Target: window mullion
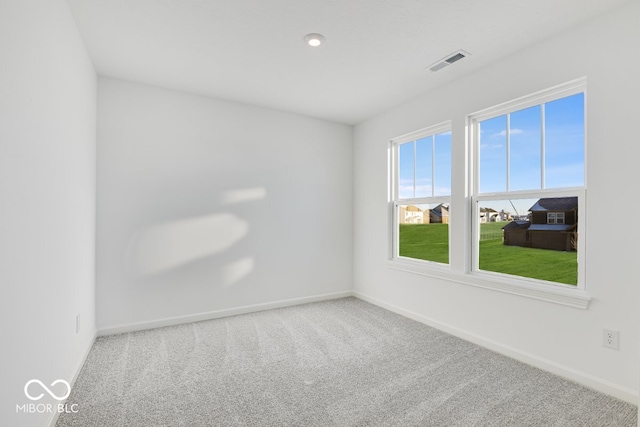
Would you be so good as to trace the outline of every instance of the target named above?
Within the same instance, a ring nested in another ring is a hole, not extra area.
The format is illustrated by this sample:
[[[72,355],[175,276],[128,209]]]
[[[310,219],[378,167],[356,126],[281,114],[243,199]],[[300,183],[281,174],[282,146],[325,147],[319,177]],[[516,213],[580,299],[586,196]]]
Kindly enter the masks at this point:
[[[435,197],[435,135],[431,136],[432,148],[432,154],[431,158],[432,162],[431,173],[431,190],[432,188],[431,195],[433,197]]]
[[[510,147],[510,114],[507,114],[506,117],[506,170],[506,192],[510,191]]]
[[[416,170],[417,166],[417,141],[413,141],[413,149],[414,147],[413,160],[414,163],[413,168],[413,196],[415,199],[416,195],[416,182],[417,174]]]
[[[474,119],[473,123],[472,132],[473,132],[471,140],[478,140],[477,146],[471,148],[472,152],[472,164],[473,169],[471,175],[471,179],[472,181],[469,187],[471,190],[471,194],[475,196],[479,193],[479,181],[481,164],[480,163],[480,147],[482,143],[482,138],[480,130],[480,121]]]
[[[546,130],[545,121],[545,106],[544,102],[541,106],[541,189],[545,189],[545,145],[546,141],[545,128]]]

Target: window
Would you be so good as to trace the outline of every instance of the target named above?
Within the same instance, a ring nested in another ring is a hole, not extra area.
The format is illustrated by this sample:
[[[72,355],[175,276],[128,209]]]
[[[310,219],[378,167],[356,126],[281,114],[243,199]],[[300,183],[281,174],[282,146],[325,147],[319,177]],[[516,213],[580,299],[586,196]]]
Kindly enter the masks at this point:
[[[392,258],[399,258],[445,264],[449,264],[449,225],[451,182],[451,140],[450,123],[444,123],[396,139],[391,142],[392,164],[392,226],[393,250]]]
[[[584,288],[584,270],[579,262],[585,239],[577,239],[584,221],[585,177],[585,84],[582,80],[496,107],[470,116],[475,169],[472,178],[472,271],[478,273],[514,277],[514,279]]]
[[[586,78],[571,82],[468,115],[465,124],[452,134],[451,121],[392,139],[389,146],[388,236],[389,248],[387,267],[450,281],[585,309],[591,299],[586,292],[585,270],[586,178],[585,162],[586,138]]]
[[[547,223],[550,224],[564,224],[564,212],[551,212],[547,213]]]

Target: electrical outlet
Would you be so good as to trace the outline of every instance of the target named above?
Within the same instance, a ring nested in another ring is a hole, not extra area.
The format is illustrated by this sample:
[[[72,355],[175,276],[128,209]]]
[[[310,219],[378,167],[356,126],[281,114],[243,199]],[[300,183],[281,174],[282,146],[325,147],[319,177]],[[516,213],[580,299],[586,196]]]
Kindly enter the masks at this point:
[[[619,349],[619,331],[615,330],[607,329],[603,329],[603,346],[609,348],[617,350]]]
[[[80,316],[78,313],[76,316],[76,334],[78,334],[80,330]]]

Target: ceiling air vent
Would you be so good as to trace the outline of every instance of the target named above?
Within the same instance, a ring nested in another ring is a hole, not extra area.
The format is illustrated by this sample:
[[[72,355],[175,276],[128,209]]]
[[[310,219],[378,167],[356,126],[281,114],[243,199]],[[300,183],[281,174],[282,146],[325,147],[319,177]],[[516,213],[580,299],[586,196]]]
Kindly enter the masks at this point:
[[[429,66],[429,71],[435,72],[440,70],[455,62],[456,62],[470,55],[468,52],[462,50],[458,50],[442,59]]]

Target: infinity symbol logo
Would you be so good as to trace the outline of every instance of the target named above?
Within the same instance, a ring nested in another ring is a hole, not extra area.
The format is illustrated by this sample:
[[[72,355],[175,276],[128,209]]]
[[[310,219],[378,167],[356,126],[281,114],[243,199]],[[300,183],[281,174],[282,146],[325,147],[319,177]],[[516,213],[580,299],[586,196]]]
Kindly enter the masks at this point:
[[[61,401],[67,398],[71,392],[71,388],[68,382],[64,381],[66,380],[59,379],[51,383],[51,388],[52,387],[59,383],[63,383],[67,388],[66,393],[62,396],[58,396],[51,391],[48,387],[39,380],[35,379],[32,379],[25,384],[24,390],[25,396],[31,400],[39,400],[44,396],[44,392],[35,397],[31,396],[28,391],[29,385],[33,383],[37,383],[52,397],[57,400]]]

